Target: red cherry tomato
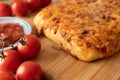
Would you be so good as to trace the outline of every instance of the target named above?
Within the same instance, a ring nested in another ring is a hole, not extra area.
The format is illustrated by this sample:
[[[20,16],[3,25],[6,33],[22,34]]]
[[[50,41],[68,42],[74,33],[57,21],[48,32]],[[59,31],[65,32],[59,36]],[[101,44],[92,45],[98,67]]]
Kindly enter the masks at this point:
[[[24,57],[28,59],[35,58],[38,54],[41,48],[41,44],[38,38],[34,35],[27,35],[21,40],[20,41],[18,44],[17,48],[19,53]]]
[[[4,3],[0,3],[0,17],[7,16],[11,16],[12,14],[12,12],[10,6]]]
[[[32,11],[35,11],[41,8],[41,0],[24,0],[26,1],[28,5],[28,9]]]
[[[41,0],[42,4],[42,7],[48,6],[52,1],[53,0]]]
[[[10,72],[15,73],[19,65],[21,64],[22,60],[21,56],[20,55],[17,51],[13,50],[6,50],[2,53],[4,54],[0,56],[3,58],[1,58],[0,63],[0,70],[5,70]]]
[[[0,70],[0,80],[16,80],[13,74],[10,73],[5,71]]]
[[[42,75],[42,71],[40,66],[38,66],[40,65],[35,62],[31,61],[26,61],[22,63],[18,68],[16,72],[16,76],[17,80],[41,80]]]
[[[17,16],[23,16],[27,15],[28,10],[28,6],[26,2],[23,0],[14,0],[11,6],[13,14]]]

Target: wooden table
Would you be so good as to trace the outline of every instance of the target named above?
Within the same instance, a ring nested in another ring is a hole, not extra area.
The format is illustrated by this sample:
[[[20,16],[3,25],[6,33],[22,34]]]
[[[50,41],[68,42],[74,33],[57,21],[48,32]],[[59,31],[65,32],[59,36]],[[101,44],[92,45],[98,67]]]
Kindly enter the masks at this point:
[[[67,54],[56,44],[50,40],[43,36],[40,36],[40,39],[42,46],[41,50],[39,54],[34,60],[40,64],[42,68],[45,80],[120,80],[120,52],[119,52],[112,56],[108,58],[101,60],[96,61],[89,63],[84,62],[79,60],[77,60],[68,54]],[[36,34],[35,27],[34,22],[33,24],[33,20],[34,16],[39,12],[35,12],[33,13],[29,13],[27,16],[23,17],[19,17],[24,19],[30,23],[33,29],[32,34]],[[61,1],[59,0],[53,0],[53,4],[58,1]]]

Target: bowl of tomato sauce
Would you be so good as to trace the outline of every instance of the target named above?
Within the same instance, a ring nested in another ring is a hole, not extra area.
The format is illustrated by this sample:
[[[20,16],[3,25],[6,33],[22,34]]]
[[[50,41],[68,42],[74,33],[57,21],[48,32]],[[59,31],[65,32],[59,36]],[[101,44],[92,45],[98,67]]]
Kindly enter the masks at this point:
[[[30,24],[26,21],[20,18],[12,17],[0,17],[0,52],[2,49],[5,50],[10,49],[17,46],[17,42],[23,37],[25,36],[23,35],[31,34],[32,32],[32,28]]]

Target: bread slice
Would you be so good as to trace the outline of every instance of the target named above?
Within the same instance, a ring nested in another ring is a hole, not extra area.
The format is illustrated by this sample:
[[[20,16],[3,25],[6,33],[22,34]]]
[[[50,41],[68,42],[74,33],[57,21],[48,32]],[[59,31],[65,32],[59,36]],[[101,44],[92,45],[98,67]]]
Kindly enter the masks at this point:
[[[114,54],[118,51],[120,50],[120,0],[67,0],[47,7],[42,10],[35,16],[34,21],[39,35],[41,32],[45,34],[44,35],[58,44],[67,52],[81,60],[90,62],[91,61],[98,59],[104,58],[110,56]]]

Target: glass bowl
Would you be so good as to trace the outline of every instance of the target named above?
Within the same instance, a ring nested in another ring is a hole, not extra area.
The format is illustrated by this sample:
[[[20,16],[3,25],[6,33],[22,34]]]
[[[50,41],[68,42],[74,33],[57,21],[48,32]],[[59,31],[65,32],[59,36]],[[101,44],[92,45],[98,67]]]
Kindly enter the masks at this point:
[[[0,24],[7,23],[17,23],[23,27],[24,33],[25,35],[33,33],[32,32],[32,28],[30,24],[26,21],[20,18],[12,17],[0,17]],[[8,46],[6,47],[4,47],[3,50],[12,49],[14,47]],[[17,42],[13,43],[13,46],[16,47],[17,46]],[[2,50],[1,48],[0,51]]]

